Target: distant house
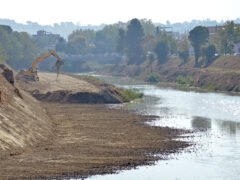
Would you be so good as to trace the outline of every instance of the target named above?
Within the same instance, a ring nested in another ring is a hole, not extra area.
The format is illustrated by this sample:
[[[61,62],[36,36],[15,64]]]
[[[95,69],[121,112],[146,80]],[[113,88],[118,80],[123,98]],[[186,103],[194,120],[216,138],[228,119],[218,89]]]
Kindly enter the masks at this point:
[[[44,30],[41,30],[37,31],[37,34],[31,36],[34,38],[39,38],[48,37],[53,38],[57,40],[61,39],[60,38],[60,35],[58,34],[53,34],[50,32],[48,32]]]
[[[61,38],[62,37],[58,34],[54,34],[50,32],[48,32],[44,30],[40,30],[36,32],[38,33],[33,35],[32,34],[32,39],[36,41],[41,40],[45,40],[36,44],[39,44],[37,45],[44,49],[54,49],[56,45],[59,41]]]
[[[179,32],[175,32],[173,31],[173,27],[162,27],[158,26],[156,32],[156,34],[161,34],[162,31],[167,32],[165,33],[171,35],[175,38],[178,39],[180,39],[180,33]]]

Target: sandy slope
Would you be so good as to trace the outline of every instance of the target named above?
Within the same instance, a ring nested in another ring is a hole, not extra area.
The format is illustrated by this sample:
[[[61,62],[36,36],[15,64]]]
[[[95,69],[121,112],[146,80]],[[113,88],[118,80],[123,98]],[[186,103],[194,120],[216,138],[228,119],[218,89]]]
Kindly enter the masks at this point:
[[[17,151],[21,150],[29,146],[36,145],[40,142],[46,141],[51,134],[51,129],[52,123],[50,122],[45,110],[37,100],[27,93],[23,91],[21,91],[22,98],[18,96],[15,92],[15,87],[13,86],[0,75],[0,90],[1,94],[0,113],[0,150],[7,150],[8,153],[13,153]]]

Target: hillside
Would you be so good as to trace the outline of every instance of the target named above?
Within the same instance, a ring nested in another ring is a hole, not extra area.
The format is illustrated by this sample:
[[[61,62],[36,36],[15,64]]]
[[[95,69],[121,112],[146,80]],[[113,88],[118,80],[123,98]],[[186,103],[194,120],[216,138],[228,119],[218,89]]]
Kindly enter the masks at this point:
[[[240,92],[240,56],[222,56],[217,59],[211,64],[207,67],[202,66],[201,68],[194,68],[194,58],[191,58],[188,63],[182,65],[182,60],[177,57],[170,57],[166,63],[162,64],[158,64],[156,61],[151,64],[146,62],[139,66],[122,64],[109,67],[104,69],[101,73],[105,73],[115,75],[120,75],[124,76],[126,75],[137,78],[147,81],[152,82],[167,82],[174,83],[176,82],[183,85],[190,86],[200,87],[206,89],[215,90],[236,92]]]

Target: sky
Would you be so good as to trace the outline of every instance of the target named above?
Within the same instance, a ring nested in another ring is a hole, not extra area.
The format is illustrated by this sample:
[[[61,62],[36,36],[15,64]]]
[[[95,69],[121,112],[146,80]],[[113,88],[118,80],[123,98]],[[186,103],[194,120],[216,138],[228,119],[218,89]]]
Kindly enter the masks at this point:
[[[150,19],[155,22],[165,23],[168,19],[171,23],[189,21],[194,19],[201,20],[208,19],[220,21],[223,20],[230,20],[240,18],[240,13],[239,9],[240,5],[240,0],[163,0],[89,0],[1,0],[0,17],[2,19],[11,19],[21,23],[25,23],[28,21],[36,22],[42,25],[46,25],[63,22],[74,22],[75,24],[86,25],[90,24],[94,25],[115,23],[119,21],[125,22],[134,18],[144,19],[142,18]]]

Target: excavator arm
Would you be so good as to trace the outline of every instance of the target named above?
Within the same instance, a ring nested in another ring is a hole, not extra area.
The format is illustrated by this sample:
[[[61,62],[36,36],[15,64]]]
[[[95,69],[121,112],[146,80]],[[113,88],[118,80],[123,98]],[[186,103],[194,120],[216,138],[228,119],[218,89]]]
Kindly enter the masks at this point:
[[[49,50],[49,53],[39,57],[36,59],[34,61],[30,69],[32,71],[36,71],[36,68],[38,63],[52,55],[53,56],[57,59],[56,63],[55,64],[57,68],[61,68],[59,67],[62,66],[64,64],[63,60],[59,57],[55,51],[51,50]]]
[[[37,58],[38,59],[35,59],[31,67],[31,70],[34,71],[35,71],[38,63],[52,55],[53,54],[46,54],[42,56]]]

